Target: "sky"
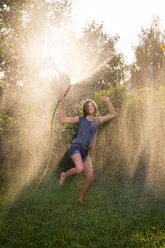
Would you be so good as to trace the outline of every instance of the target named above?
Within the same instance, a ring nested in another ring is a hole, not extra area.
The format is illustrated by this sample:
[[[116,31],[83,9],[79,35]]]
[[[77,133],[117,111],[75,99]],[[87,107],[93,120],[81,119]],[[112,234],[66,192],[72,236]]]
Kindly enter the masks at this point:
[[[108,34],[112,36],[118,35],[121,37],[117,43],[116,48],[118,52],[122,52],[124,54],[126,63],[131,64],[134,60],[134,55],[132,47],[133,46],[138,44],[138,36],[141,32],[141,28],[148,28],[152,22],[153,18],[158,16],[160,20],[160,24],[159,26],[163,31],[165,28],[165,0],[103,0],[73,0],[73,15],[75,24],[74,27],[76,33],[81,34],[82,27],[88,22],[92,22],[94,20],[98,23],[104,23],[104,31]]]

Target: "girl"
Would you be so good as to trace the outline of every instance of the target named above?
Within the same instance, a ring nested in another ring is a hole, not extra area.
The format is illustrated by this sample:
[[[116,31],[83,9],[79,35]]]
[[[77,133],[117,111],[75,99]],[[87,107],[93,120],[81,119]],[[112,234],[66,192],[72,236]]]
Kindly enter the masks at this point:
[[[79,174],[84,171],[86,180],[81,193],[78,200],[80,204],[84,204],[83,200],[91,185],[94,179],[94,176],[92,163],[88,153],[90,148],[94,145],[97,131],[99,124],[106,122],[112,119],[116,116],[116,112],[109,98],[104,96],[100,98],[107,103],[109,114],[101,117],[96,117],[97,113],[97,107],[94,101],[90,100],[85,101],[83,105],[83,110],[84,116],[78,116],[70,118],[64,116],[64,112],[63,105],[64,98],[60,100],[60,124],[79,124],[79,129],[77,137],[72,141],[72,144],[69,149],[69,154],[76,167],[71,169],[66,172],[61,173],[61,175],[59,183],[60,187],[64,186],[66,178],[71,175],[75,174]]]

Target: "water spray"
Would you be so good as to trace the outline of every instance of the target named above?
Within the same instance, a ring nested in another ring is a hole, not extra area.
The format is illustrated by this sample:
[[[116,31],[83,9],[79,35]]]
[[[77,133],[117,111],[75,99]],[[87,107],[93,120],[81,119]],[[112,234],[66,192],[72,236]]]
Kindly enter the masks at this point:
[[[39,182],[30,194],[26,196],[23,200],[19,202],[19,204],[23,202],[27,199],[33,194],[42,182],[46,174],[51,161],[52,154],[53,142],[52,135],[53,137],[53,122],[55,114],[57,110],[59,104],[62,99],[66,97],[69,92],[71,88],[71,82],[68,87],[65,91],[63,95],[58,101],[54,109],[54,110],[51,121],[50,141],[49,156],[48,161],[46,165],[42,176]],[[83,75],[78,81],[78,79],[76,76],[75,78],[71,76],[72,80],[72,84],[76,82],[80,82],[82,80],[86,79],[91,75],[97,72],[104,67],[104,65],[111,61],[113,57],[113,55],[111,55],[111,58],[109,58],[100,65],[96,67],[96,68],[91,71],[86,73],[86,75]]]
[[[51,161],[52,152],[53,144],[53,138],[52,140],[53,132],[53,122],[56,111],[61,100],[65,98],[69,92],[71,88],[71,84],[70,83],[68,87],[65,91],[63,95],[58,101],[54,109],[54,110],[51,121],[51,126],[50,137],[50,141],[49,156],[48,161],[46,165],[45,169],[41,178],[39,182],[31,193],[24,198],[20,203],[19,201],[19,204],[23,202],[29,198],[36,190],[42,182],[44,177],[45,177],[46,174]]]

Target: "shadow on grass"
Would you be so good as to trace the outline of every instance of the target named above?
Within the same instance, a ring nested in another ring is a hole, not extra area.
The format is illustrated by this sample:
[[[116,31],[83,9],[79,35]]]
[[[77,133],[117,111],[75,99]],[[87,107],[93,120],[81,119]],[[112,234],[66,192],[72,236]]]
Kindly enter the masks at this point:
[[[73,161],[72,163],[72,159],[71,159],[68,154],[68,150],[67,150],[62,158],[59,163],[56,170],[56,174],[59,174],[59,176],[61,172],[65,172],[70,169],[74,167],[75,167]]]
[[[147,175],[147,171],[149,162],[147,154],[146,149],[142,149],[136,168],[135,172],[132,179],[132,183],[135,189],[136,188],[137,190],[136,195],[137,193],[139,198],[140,197],[144,190],[146,183]]]

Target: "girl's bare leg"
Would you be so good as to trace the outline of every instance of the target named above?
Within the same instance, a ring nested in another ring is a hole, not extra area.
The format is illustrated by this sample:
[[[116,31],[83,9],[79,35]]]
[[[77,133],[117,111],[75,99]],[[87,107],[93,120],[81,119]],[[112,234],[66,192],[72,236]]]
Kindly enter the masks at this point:
[[[79,201],[82,205],[83,203],[83,201],[85,196],[89,190],[94,180],[94,175],[93,168],[91,160],[88,160],[84,162],[84,166],[85,180],[86,180],[84,185],[83,186],[81,193],[79,197]]]
[[[65,173],[63,173],[65,172],[61,173],[61,175],[59,183],[60,187],[63,187],[65,183],[66,178],[71,175],[83,173],[81,172],[84,170],[84,166],[80,153],[77,153],[73,155],[72,158],[73,161],[75,165],[75,168],[73,168],[69,170]]]

